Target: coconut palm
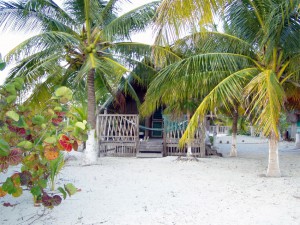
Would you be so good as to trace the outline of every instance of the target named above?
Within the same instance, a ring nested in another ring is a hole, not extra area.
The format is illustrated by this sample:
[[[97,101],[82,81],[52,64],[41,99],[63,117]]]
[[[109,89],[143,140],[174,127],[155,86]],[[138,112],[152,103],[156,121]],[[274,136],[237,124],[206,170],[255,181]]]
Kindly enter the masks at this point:
[[[20,76],[24,78],[28,88],[33,88],[33,95],[30,101],[35,100],[39,104],[43,103],[58,84],[67,83],[76,90],[81,90],[82,85],[76,87],[84,79],[88,101],[88,122],[94,130],[96,121],[95,113],[96,109],[95,84],[101,87],[105,86],[107,91],[114,93],[120,80],[124,80],[124,76],[129,71],[127,66],[140,62],[130,49],[137,48],[151,49],[149,47],[141,44],[121,42],[121,41],[130,39],[130,34],[144,30],[151,21],[157,8],[158,2],[152,2],[122,15],[116,16],[122,0],[112,0],[108,1],[96,0],[65,0],[65,8],[60,8],[53,0],[26,0],[28,1],[10,2],[0,1],[0,28],[19,31],[23,30],[37,32],[38,34],[26,40],[9,52],[6,59],[10,62],[14,60],[18,62],[17,66],[11,70],[10,79]],[[128,50],[126,55],[121,56],[119,52],[125,52],[124,48]],[[98,92],[101,90],[96,86]]]
[[[159,2],[153,2],[142,6],[120,16],[116,16],[122,0],[111,0],[107,1],[97,0],[66,0],[62,9],[53,0],[28,0],[15,2],[0,1],[0,27],[11,30],[18,31],[24,30],[39,33],[15,47],[7,56],[8,61],[17,61],[17,66],[12,69],[9,79],[17,77],[24,77],[28,88],[34,93],[30,101],[34,100],[41,105],[50,95],[57,85],[66,82],[77,91],[83,90],[73,85],[84,80],[87,92],[88,112],[88,122],[94,130],[96,122],[96,106],[95,87],[98,92],[100,87],[105,86],[106,90],[112,93],[116,90],[120,81],[124,82],[126,74],[129,70],[127,66],[140,63],[140,59],[136,56],[137,52],[133,53],[132,49],[142,52],[150,52],[150,47],[145,45],[121,41],[130,39],[130,34],[144,30],[151,22]],[[87,164],[95,162],[96,156],[92,145],[92,154],[86,152]],[[127,92],[133,91],[128,84]],[[90,137],[94,136],[92,131]]]
[[[198,121],[205,116],[208,111],[214,111],[221,106],[229,111],[237,103],[247,105],[247,112],[265,136],[269,137],[269,159],[267,176],[280,176],[278,153],[278,146],[279,132],[278,125],[281,112],[285,111],[286,93],[290,86],[299,86],[300,72],[300,44],[298,39],[300,34],[299,0],[287,1],[258,1],[235,1],[227,5],[224,11],[224,27],[225,33],[204,31],[189,36],[175,43],[174,48],[180,49],[187,57],[162,69],[157,79],[153,83],[146,99],[149,111],[153,107],[166,99],[170,90],[167,86],[171,86],[176,89],[176,84],[185,81],[189,87],[188,91],[197,94],[199,98],[204,97],[194,114],[182,139],[181,144],[185,143],[198,125]],[[184,92],[178,97],[185,99]]]
[[[64,8],[60,8],[54,1],[50,0],[43,1],[39,0],[28,0],[26,1],[10,2],[0,1],[0,26],[6,29],[17,31],[28,31],[39,33],[14,48],[7,56],[8,61],[16,60],[18,63],[11,73],[10,78],[21,76],[25,77],[25,81],[28,88],[34,86],[39,82],[39,88],[35,97],[39,96],[39,101],[43,95],[45,98],[50,91],[59,83],[63,81],[69,81],[69,83],[75,83],[83,78],[86,82],[88,97],[88,122],[95,128],[95,108],[96,104],[95,93],[95,80],[100,86],[105,85],[110,91],[128,70],[127,68],[118,61],[120,55],[113,56],[111,51],[112,47],[120,47],[127,45],[120,40],[130,39],[130,34],[136,32],[144,30],[151,21],[157,8],[158,2],[154,2],[147,4],[118,17],[117,12],[120,7],[121,0],[111,0],[106,2],[101,0],[69,0],[65,1]],[[135,43],[130,43],[131,47]]]

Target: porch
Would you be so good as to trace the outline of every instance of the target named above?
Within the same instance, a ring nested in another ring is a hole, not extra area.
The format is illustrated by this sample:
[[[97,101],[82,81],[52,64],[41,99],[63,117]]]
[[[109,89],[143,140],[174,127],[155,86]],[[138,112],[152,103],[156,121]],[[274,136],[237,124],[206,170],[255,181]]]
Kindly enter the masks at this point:
[[[187,154],[187,146],[181,149],[178,145],[179,141],[185,130],[187,125],[187,121],[185,117],[175,120],[170,119],[168,116],[164,116],[160,127],[146,127],[140,124],[138,115],[134,114],[99,114],[97,117],[97,129],[99,156],[103,156],[144,157],[182,156]],[[199,156],[201,149],[206,148],[203,144],[205,141],[205,132],[199,128],[195,134],[194,138],[190,143],[191,150],[194,156]],[[228,132],[227,127],[209,127],[209,131],[214,132],[219,134]],[[155,138],[144,135],[149,133],[156,134],[162,134]],[[205,149],[207,154],[213,154],[213,150]]]

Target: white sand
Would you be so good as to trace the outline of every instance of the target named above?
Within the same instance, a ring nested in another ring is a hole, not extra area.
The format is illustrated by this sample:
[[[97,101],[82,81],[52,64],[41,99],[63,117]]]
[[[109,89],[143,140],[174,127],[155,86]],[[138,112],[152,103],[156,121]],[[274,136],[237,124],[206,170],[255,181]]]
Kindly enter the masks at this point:
[[[268,178],[261,176],[266,172],[268,151],[266,141],[258,138],[238,137],[238,158],[231,158],[227,157],[230,147],[226,142],[229,137],[218,138],[217,143],[222,140],[223,144],[218,144],[219,149],[226,156],[222,158],[215,157],[202,159],[197,162],[182,162],[176,161],[176,157],[168,157],[156,159],[116,158],[99,158],[99,165],[84,167],[79,166],[77,161],[72,161],[62,172],[59,179],[59,184],[71,182],[83,190],[65,201],[61,205],[51,210],[33,207],[30,194],[28,193],[19,198],[7,197],[0,199],[0,224],[42,224],[69,225],[80,224],[89,225],[93,224],[116,225],[158,225],[162,224],[171,225],[197,225],[201,224],[224,225],[249,225],[257,224],[266,225],[300,225],[300,149],[294,149],[293,143],[280,142],[280,164],[283,177],[279,178]],[[18,203],[15,207],[3,207],[3,202]],[[0,178],[3,182],[3,173]]]

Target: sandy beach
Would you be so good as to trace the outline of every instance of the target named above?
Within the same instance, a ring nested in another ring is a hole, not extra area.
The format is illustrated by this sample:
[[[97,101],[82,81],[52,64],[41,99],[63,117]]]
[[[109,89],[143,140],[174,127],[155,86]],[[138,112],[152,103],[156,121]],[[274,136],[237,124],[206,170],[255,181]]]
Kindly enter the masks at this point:
[[[268,156],[268,142],[264,139],[247,137],[243,136],[238,136],[238,158],[228,158],[230,137],[217,137],[217,146],[224,157],[213,157],[201,159],[197,162],[193,161],[176,161],[177,157],[152,158],[148,159],[132,158],[99,158],[98,165],[90,166],[80,166],[80,160],[70,160],[59,176],[57,182],[57,186],[70,182],[82,190],[75,195],[63,201],[61,205],[51,210],[43,207],[33,207],[32,196],[27,192],[19,198],[15,198],[8,196],[0,199],[0,224],[6,225],[31,224],[98,225],[193,225],[203,224],[220,225],[231,225],[235,224],[248,225],[258,224],[265,225],[300,225],[300,149],[295,149],[293,142],[281,142],[279,150],[282,178],[268,178],[264,176],[267,168]],[[13,207],[3,207],[4,202],[17,204]],[[0,180],[2,183],[5,175],[1,174]],[[77,153],[76,157],[80,159],[82,153]]]

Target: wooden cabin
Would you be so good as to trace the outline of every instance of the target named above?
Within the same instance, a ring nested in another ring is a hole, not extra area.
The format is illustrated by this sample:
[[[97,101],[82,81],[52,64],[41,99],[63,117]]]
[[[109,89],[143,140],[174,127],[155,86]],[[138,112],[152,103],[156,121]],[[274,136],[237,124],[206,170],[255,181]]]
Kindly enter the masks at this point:
[[[137,103],[133,98],[128,95],[126,97],[122,92],[117,101],[109,100],[103,105],[97,117],[97,134],[99,138],[99,156],[126,156],[149,157],[177,156],[186,155],[187,148],[179,149],[178,143],[185,130],[187,125],[187,121],[185,117],[176,120],[172,119],[167,115],[163,115],[163,111],[162,108],[158,109],[149,117],[142,119],[139,115]],[[205,144],[201,146],[202,134],[205,139],[205,130],[198,129],[195,135],[195,139],[191,142],[192,154],[199,157],[201,148],[205,148]],[[143,102],[146,91],[146,89],[136,83],[132,83],[133,86],[141,102]],[[216,154],[216,151],[210,149],[210,152],[206,151],[206,154]]]

